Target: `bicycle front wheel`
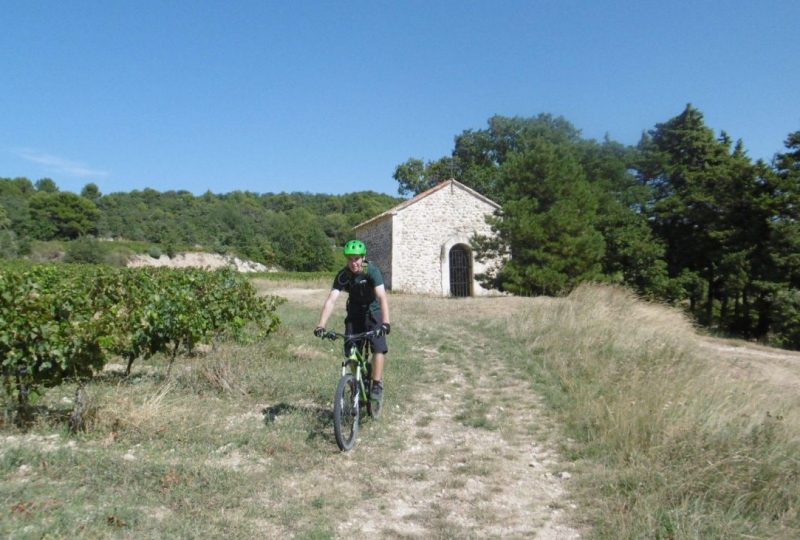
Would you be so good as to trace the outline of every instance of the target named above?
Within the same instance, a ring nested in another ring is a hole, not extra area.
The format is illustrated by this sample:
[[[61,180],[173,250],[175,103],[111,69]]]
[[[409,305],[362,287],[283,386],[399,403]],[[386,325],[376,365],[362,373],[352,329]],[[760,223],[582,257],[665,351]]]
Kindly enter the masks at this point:
[[[333,409],[334,421],[334,431],[337,444],[341,450],[348,451],[354,447],[359,428],[360,417],[359,398],[359,385],[355,376],[348,373],[341,378],[336,390]]]

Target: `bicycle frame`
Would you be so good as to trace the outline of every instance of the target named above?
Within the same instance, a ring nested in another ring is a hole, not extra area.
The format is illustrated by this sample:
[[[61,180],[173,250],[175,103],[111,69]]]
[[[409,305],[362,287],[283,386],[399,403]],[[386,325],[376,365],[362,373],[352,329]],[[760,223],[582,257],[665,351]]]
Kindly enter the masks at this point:
[[[354,334],[343,334],[331,330],[321,337],[333,340],[340,338],[345,339],[345,345],[351,343],[350,355],[346,356],[346,351],[343,351],[344,356],[341,374],[343,376],[347,374],[349,369],[351,373],[355,376],[359,386],[359,397],[360,401],[368,402],[369,398],[368,391],[364,382],[364,376],[368,373],[369,359],[371,352],[371,345],[368,338],[375,336],[376,332],[372,330],[370,331]]]
[[[369,378],[370,363],[369,359],[371,351],[369,338],[379,334],[375,329],[367,332],[356,334],[342,334],[332,331],[326,332],[319,337],[332,340],[342,337],[345,341],[343,352],[341,375],[335,394],[333,414],[334,418],[334,430],[337,443],[340,449],[346,451],[352,449],[355,444],[360,422],[360,412],[363,407],[368,416],[373,416],[374,412],[370,400],[370,389],[364,380]]]

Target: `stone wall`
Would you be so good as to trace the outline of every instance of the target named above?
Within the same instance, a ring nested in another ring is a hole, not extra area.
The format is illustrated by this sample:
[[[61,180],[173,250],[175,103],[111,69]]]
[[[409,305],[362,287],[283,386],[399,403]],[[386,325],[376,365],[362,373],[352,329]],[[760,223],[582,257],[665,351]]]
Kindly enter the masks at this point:
[[[386,289],[391,289],[393,276],[392,267],[392,219],[390,215],[379,218],[366,227],[357,230],[356,236],[363,241],[364,241],[367,247],[367,259],[378,265],[383,275]]]

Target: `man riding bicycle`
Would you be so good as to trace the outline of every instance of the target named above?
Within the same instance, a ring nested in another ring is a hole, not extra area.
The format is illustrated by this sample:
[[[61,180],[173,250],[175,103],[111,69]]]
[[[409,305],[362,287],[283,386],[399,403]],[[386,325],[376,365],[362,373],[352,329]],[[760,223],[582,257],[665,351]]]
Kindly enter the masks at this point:
[[[314,331],[315,336],[321,337],[325,332],[325,326],[334,308],[335,303],[340,293],[344,291],[348,293],[348,299],[346,307],[345,334],[359,333],[377,329],[376,336],[370,339],[373,354],[372,359],[372,377],[371,400],[381,402],[383,391],[382,377],[385,355],[388,351],[386,336],[390,331],[390,320],[388,300],[381,271],[375,264],[366,260],[366,245],[360,240],[350,240],[345,245],[343,251],[347,259],[347,266],[337,273],[331,290],[323,306],[319,321]],[[345,342],[345,348],[352,345]]]

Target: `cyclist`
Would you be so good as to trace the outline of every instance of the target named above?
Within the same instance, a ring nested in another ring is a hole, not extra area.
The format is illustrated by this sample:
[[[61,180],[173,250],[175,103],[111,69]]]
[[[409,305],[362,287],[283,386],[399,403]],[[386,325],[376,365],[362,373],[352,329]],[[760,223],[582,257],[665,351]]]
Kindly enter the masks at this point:
[[[343,252],[347,259],[347,265],[337,273],[330,292],[323,306],[319,321],[314,331],[315,336],[321,337],[325,332],[325,326],[333,311],[335,302],[342,291],[348,292],[345,323],[345,334],[352,334],[377,329],[377,336],[370,339],[373,353],[372,360],[372,375],[371,400],[382,403],[383,387],[382,378],[385,354],[389,351],[385,336],[390,333],[390,320],[388,300],[381,271],[376,264],[366,260],[366,245],[360,240],[354,239],[345,243]],[[351,344],[345,343],[346,352]]]

